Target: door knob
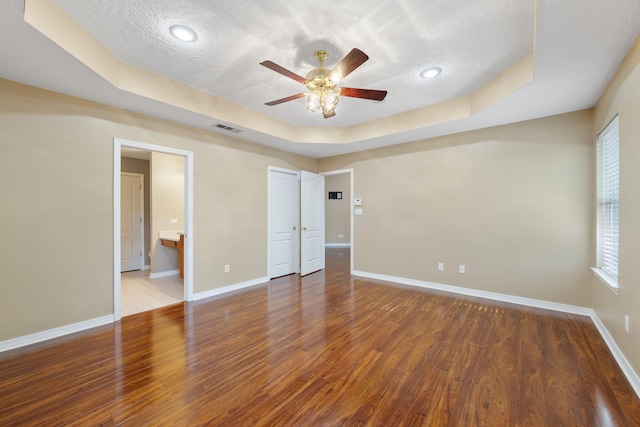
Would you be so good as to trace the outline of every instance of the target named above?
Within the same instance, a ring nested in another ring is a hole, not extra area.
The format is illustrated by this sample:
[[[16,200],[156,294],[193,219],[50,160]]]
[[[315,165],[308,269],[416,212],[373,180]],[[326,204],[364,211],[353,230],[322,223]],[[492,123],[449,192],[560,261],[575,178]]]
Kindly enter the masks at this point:
[[[296,231],[297,229],[297,227],[295,226],[293,226],[293,231]]]

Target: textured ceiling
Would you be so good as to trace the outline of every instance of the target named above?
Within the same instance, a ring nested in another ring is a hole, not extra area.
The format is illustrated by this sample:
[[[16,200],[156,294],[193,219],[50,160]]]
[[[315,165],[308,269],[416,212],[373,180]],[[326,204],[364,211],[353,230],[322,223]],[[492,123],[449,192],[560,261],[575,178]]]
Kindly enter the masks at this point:
[[[531,50],[533,41],[533,1],[494,0],[454,1],[395,0],[342,2],[339,6],[318,8],[316,1],[276,0],[253,2],[193,0],[176,2],[165,0],[55,0],[73,17],[123,61],[191,85],[297,126],[321,126],[346,127],[468,94],[495,76]],[[344,84],[349,86],[387,90],[389,95],[383,103],[343,98],[334,118],[324,120],[320,114],[309,114],[302,99],[273,107],[264,106],[265,102],[302,92],[302,85],[260,66],[259,62],[269,59],[302,76],[318,65],[313,56],[317,48],[329,51],[327,67],[331,68],[355,46],[366,52],[371,59],[346,78]],[[169,34],[168,28],[175,23],[188,25],[200,36],[195,43],[180,42]],[[436,79],[426,80],[419,76],[420,70],[436,65],[445,71]]]
[[[423,0],[351,1],[338,3],[270,0],[255,2],[188,0],[56,0],[57,4],[122,61],[184,83],[295,127],[348,128],[358,125],[376,126],[377,120],[467,95],[478,89],[532,50],[535,42],[535,80],[470,117],[449,122],[419,126],[389,135],[355,141],[349,144],[302,144],[235,123],[226,123],[244,130],[232,136],[315,157],[328,156],[593,107],[640,31],[640,0],[562,0],[539,0],[536,5],[533,0]],[[0,23],[0,77],[209,130],[219,121],[215,116],[200,114],[115,88],[23,20],[23,0],[4,0]],[[383,103],[343,97],[334,118],[325,119],[306,110],[302,99],[271,107],[263,103],[303,91],[300,84],[259,65],[266,58],[303,76],[316,65],[312,52],[321,48],[330,51],[329,68],[356,46],[371,58],[344,80],[344,86],[387,90],[389,94]],[[198,32],[198,41],[189,44],[177,41],[168,34],[169,25],[186,24]],[[443,68],[443,74],[428,81],[419,77],[420,70],[434,65]]]

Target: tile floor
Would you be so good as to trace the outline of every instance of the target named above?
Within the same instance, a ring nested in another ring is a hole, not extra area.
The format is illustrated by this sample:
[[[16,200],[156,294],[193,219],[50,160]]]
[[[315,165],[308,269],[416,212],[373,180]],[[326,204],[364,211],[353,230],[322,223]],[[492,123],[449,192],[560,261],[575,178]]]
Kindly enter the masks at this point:
[[[176,303],[184,300],[183,280],[178,275],[160,278],[152,279],[148,277],[149,270],[141,270],[137,271],[126,272],[121,274],[121,312],[123,317],[133,314]]]

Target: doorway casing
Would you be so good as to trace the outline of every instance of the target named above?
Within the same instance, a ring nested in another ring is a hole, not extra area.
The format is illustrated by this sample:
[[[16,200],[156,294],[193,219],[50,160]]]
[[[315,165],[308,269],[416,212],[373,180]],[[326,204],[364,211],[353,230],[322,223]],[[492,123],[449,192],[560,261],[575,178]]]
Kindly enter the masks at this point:
[[[114,137],[114,185],[113,189],[114,199],[114,228],[113,232],[114,240],[114,258],[113,262],[114,286],[114,321],[121,320],[121,308],[120,304],[121,292],[120,259],[121,255],[120,242],[120,216],[121,152],[122,148],[126,147],[175,155],[184,157],[185,198],[184,205],[185,212],[184,217],[185,240],[184,257],[184,301],[193,301],[193,239],[189,237],[193,236],[193,152],[174,148],[127,140]]]

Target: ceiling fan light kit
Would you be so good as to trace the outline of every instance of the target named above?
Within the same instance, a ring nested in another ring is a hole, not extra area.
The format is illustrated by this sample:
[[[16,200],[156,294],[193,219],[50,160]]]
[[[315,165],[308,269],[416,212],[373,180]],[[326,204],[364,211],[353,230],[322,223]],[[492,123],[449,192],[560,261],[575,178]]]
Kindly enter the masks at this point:
[[[330,71],[323,66],[329,54],[324,50],[317,50],[314,56],[320,62],[320,67],[312,70],[307,74],[305,85],[310,92],[305,93],[306,108],[313,112],[317,112],[322,111],[325,117],[331,117],[335,115],[335,109],[339,102],[340,91],[337,87],[337,82],[333,80],[329,77]]]
[[[365,53],[358,49],[354,48],[336,66],[333,70],[328,70],[323,66],[328,57],[327,51],[319,50],[315,52],[315,57],[321,65],[307,73],[306,77],[302,77],[270,61],[264,61],[259,64],[305,85],[309,92],[296,94],[288,97],[265,103],[265,105],[272,106],[296,99],[304,97],[306,108],[313,112],[322,112],[325,119],[336,115],[335,110],[342,96],[381,101],[386,97],[387,91],[374,90],[370,89],[344,88],[338,87],[338,83],[345,77],[370,58]]]

